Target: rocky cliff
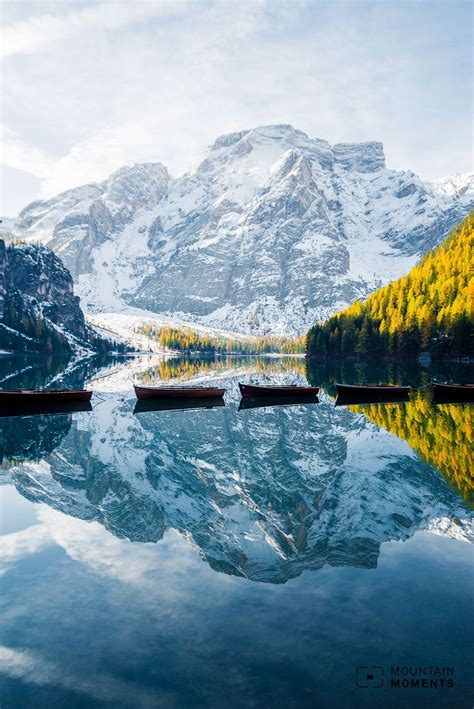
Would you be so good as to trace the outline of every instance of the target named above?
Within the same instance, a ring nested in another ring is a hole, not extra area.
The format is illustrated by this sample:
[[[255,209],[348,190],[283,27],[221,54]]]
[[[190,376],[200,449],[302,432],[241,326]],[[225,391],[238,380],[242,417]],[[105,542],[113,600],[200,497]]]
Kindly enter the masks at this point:
[[[0,239],[0,349],[27,352],[52,351],[73,352],[90,350],[102,344],[108,345],[87,326],[79,302],[79,297],[74,294],[72,277],[59,258],[42,245],[23,245],[6,247],[4,241]]]

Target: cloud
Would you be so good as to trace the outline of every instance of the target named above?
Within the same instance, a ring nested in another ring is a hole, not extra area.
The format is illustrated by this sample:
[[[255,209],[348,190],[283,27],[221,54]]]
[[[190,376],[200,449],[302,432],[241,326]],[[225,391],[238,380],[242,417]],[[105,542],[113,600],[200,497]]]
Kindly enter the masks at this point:
[[[40,148],[30,145],[25,144],[14,131],[5,126],[0,126],[1,154],[1,162],[7,166],[19,170],[26,170],[28,173],[37,177],[43,178],[53,169],[54,159],[42,152]]]
[[[147,21],[153,18],[158,18],[167,14],[173,14],[179,9],[180,3],[174,3],[170,0],[153,0],[153,2],[142,2],[138,1],[125,3],[119,0],[100,3],[93,7],[72,10],[58,15],[58,5],[54,9],[54,13],[48,13],[25,20],[18,21],[5,27],[2,34],[2,43],[0,47],[0,57],[7,57],[20,54],[33,54],[41,51],[53,44],[68,42],[86,32],[98,30],[112,32],[133,23]]]
[[[205,147],[223,133],[273,123],[290,123],[314,137],[337,141],[383,140],[389,166],[414,170],[426,178],[470,170],[471,106],[469,102],[470,50],[469,10],[466,3],[435,4],[359,3],[272,0],[232,2],[217,0],[196,2],[156,0],[152,2],[65,3],[53,14],[45,3],[44,12],[17,18],[4,29],[4,46],[2,115],[9,132],[6,158],[12,166],[43,178],[42,195],[49,195],[81,183],[101,179],[121,165],[142,161],[162,161],[176,176],[201,157]]]
[[[176,600],[176,590],[172,591],[166,586],[161,588],[159,582],[164,575],[184,577],[188,572],[189,566],[193,566],[193,573],[198,573],[201,565],[194,548],[179,534],[173,530],[167,531],[166,544],[144,543],[138,544],[116,537],[99,523],[94,521],[85,521],[68,515],[42,504],[36,504],[38,523],[18,532],[0,536],[0,576],[24,558],[38,553],[49,546],[56,545],[64,550],[69,557],[87,567],[97,575],[114,579],[122,583],[132,585],[141,590],[151,605],[164,599],[171,592]]]
[[[183,135],[183,139],[178,143],[168,143],[163,139],[173,128],[162,118],[147,116],[105,129],[100,133],[74,145],[70,151],[52,164],[47,173],[43,173],[43,182],[40,196],[46,198],[78,184],[104,180],[113,172],[124,165],[139,162],[162,162],[167,166],[171,163],[179,173],[190,167],[190,156],[195,156],[202,146],[191,136]]]
[[[96,674],[89,672],[79,673],[73,669],[64,667],[43,658],[35,653],[0,645],[0,673],[15,679],[20,679],[26,683],[41,686],[51,685],[77,693],[85,695],[91,699],[107,703],[115,701],[121,704],[140,707],[152,707],[154,692],[145,688],[141,684],[131,681],[125,681],[104,673]]]
[[[0,537],[0,575],[3,575],[11,566],[16,561],[26,556],[36,554],[52,542],[49,532],[45,525],[41,524],[37,524],[19,532],[7,534]]]

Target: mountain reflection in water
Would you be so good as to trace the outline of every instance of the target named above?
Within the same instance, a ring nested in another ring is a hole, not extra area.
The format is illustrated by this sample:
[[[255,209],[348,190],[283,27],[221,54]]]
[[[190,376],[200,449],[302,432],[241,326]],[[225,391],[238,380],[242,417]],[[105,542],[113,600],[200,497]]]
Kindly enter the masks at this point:
[[[206,362],[179,361],[163,363],[140,374],[143,381],[181,377],[211,374],[213,382],[225,384],[227,406],[210,410],[154,411],[133,415],[134,400],[108,392],[91,413],[0,420],[0,440],[4,472],[28,500],[42,502],[70,516],[99,522],[116,536],[136,542],[158,542],[169,527],[178,531],[198,549],[203,559],[216,571],[271,583],[283,583],[309,569],[318,569],[326,564],[375,568],[382,542],[407,539],[423,528],[458,537],[468,536],[468,510],[465,503],[438,473],[438,469],[464,494],[469,492],[467,458],[470,431],[468,407],[432,407],[426,399],[418,398],[410,405],[382,405],[335,409],[332,399],[324,393],[315,405],[238,410],[238,381],[264,376],[282,381],[301,381],[305,372],[303,359],[294,367],[289,359],[251,362],[245,357],[242,362],[213,360],[209,367]]]

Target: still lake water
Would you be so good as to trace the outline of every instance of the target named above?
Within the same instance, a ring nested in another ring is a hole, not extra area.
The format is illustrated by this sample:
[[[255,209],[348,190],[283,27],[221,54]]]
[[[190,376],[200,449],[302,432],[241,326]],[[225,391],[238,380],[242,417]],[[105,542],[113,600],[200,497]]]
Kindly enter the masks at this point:
[[[431,370],[309,366],[302,359],[127,360],[70,367],[55,360],[0,360],[0,388],[48,384],[77,386],[94,381],[93,411],[71,414],[0,418],[1,572],[0,707],[23,707],[471,707],[473,593],[472,516],[472,408],[467,405],[432,406],[426,385],[432,376],[468,381],[468,368]],[[130,382],[177,379],[220,382],[226,387],[226,407],[136,413]],[[322,385],[319,404],[239,409],[238,381],[305,382]],[[380,380],[412,382],[417,391],[409,404],[334,407],[334,380],[358,382]],[[390,688],[391,667],[453,667],[454,687]]]

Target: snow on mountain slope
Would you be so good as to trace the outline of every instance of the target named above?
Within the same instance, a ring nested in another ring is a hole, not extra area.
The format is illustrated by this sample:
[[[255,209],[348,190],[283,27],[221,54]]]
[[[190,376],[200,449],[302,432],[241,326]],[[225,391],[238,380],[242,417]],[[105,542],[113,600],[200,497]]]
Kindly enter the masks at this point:
[[[407,272],[425,251],[438,244],[452,227],[474,208],[471,174],[426,184],[411,172],[386,169],[382,143],[335,144],[312,138],[288,125],[277,124],[219,137],[193,171],[174,180],[161,164],[145,164],[119,170],[105,182],[71,190],[48,201],[34,203],[20,213],[14,231],[22,239],[48,241],[74,273],[85,309],[90,312],[126,312],[130,306],[154,312],[166,318],[247,333],[299,334],[316,321]]]
[[[111,312],[89,313],[86,320],[107,337],[118,337],[127,344],[139,350],[158,352],[164,351],[157,341],[137,332],[145,325],[151,325],[156,328],[165,327],[174,327],[186,330],[191,329],[200,335],[222,340],[235,340],[251,342],[256,340],[254,336],[241,333],[223,328],[207,326],[187,321],[177,317],[166,316],[129,306],[122,312]]]
[[[159,164],[144,164],[118,170],[105,182],[72,189],[46,202],[34,202],[20,213],[15,226],[15,233],[29,241],[40,241],[51,245],[76,278],[81,273],[94,272],[94,283],[97,293],[103,293],[110,305],[118,305],[111,289],[109,271],[118,280],[126,280],[131,259],[138,263],[140,257],[147,255],[147,239],[139,217],[142,212],[150,213],[165,193],[169,178],[166,169]],[[113,237],[119,233],[122,247],[119,254],[115,250]],[[98,262],[95,258],[102,246],[105,247]],[[133,230],[125,230],[134,221]],[[120,267],[119,257],[124,259]]]
[[[474,173],[464,173],[442,178],[431,183],[434,189],[439,192],[447,195],[466,196],[474,197]]]

